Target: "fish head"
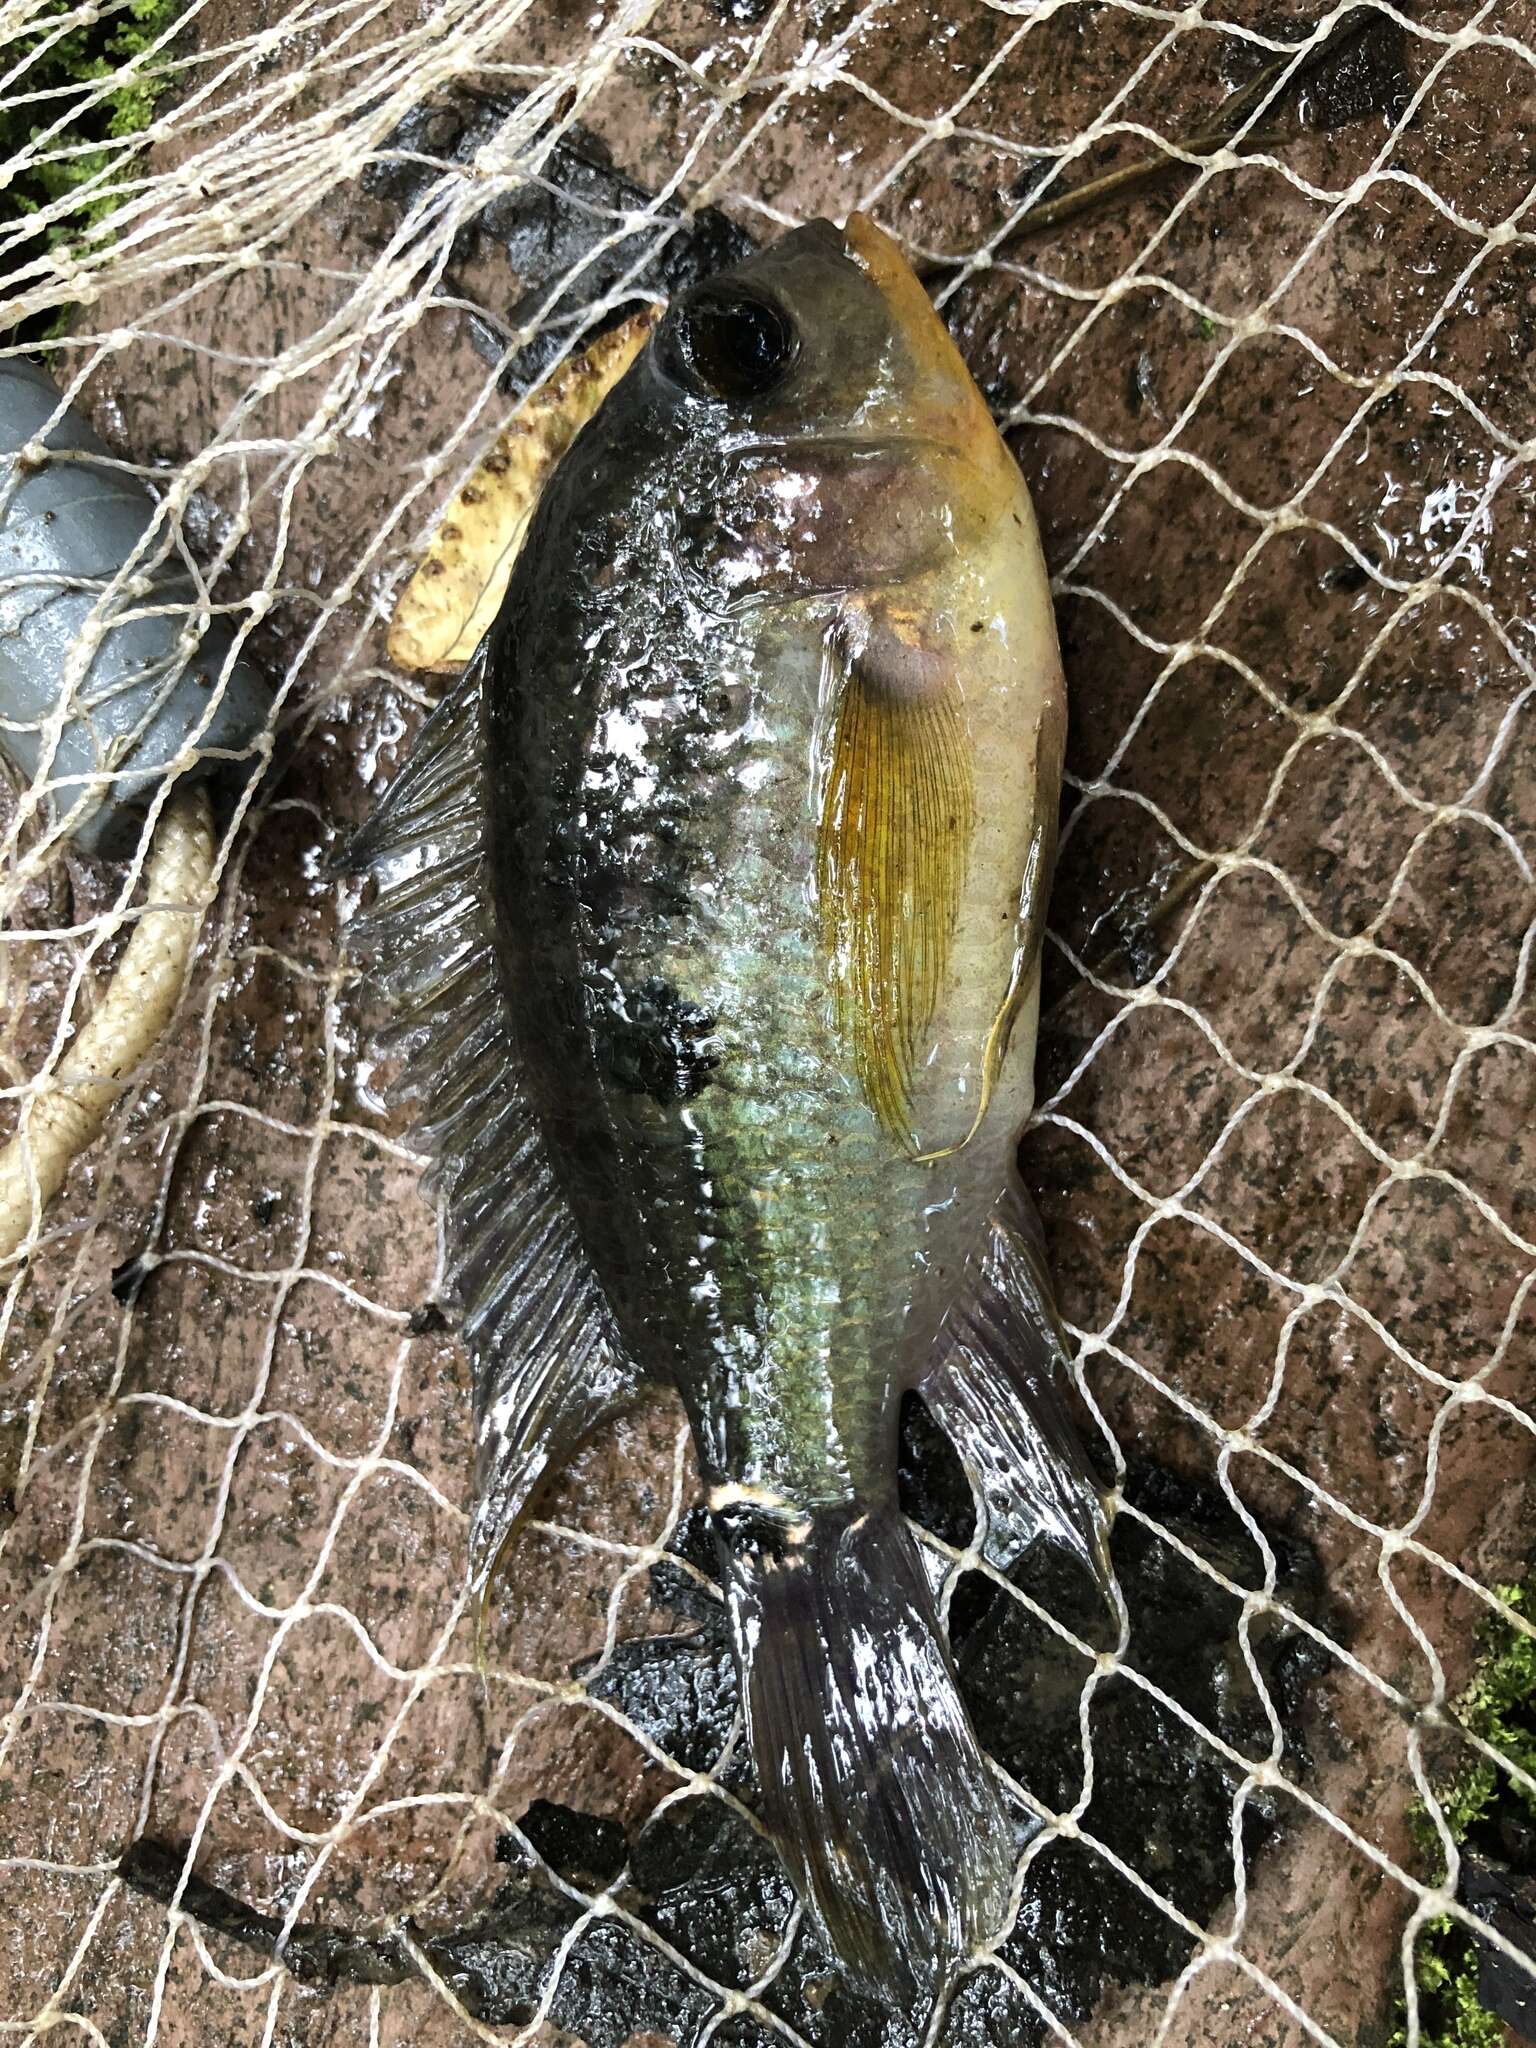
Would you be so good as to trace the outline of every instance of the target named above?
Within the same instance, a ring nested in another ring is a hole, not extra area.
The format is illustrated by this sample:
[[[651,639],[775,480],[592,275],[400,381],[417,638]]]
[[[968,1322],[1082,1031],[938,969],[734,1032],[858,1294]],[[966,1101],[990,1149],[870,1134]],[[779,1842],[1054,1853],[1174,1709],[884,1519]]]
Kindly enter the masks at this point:
[[[903,584],[937,571],[970,548],[1017,486],[1017,474],[965,365],[916,275],[892,240],[869,219],[854,213],[844,229],[816,220],[730,270],[719,273],[672,305],[651,346],[651,381],[657,403],[673,409],[682,442],[707,445],[722,545],[710,561],[734,596],[746,604]]]

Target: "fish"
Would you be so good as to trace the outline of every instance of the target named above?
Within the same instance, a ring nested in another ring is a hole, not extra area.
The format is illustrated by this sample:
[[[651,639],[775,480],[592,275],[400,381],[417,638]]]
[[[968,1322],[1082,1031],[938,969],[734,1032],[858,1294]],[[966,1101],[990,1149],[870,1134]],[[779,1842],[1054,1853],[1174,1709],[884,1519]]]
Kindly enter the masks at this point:
[[[656,1384],[676,1390],[687,1413],[729,1614],[761,1817],[832,1948],[855,1979],[905,2010],[935,1996],[1004,1926],[1021,1845],[1033,1826],[984,1757],[960,1694],[925,1554],[896,1501],[898,1413],[911,1389],[950,1437],[984,1506],[981,1553],[1001,1570],[1022,1569],[1044,1544],[1105,1584],[1108,1507],[1070,1419],[1066,1344],[1016,1146],[1032,1105],[1041,948],[1059,808],[1067,703],[1041,546],[1025,483],[944,325],[894,240],[859,213],[842,227],[816,220],[681,294],[546,483],[493,625],[428,722],[348,858],[377,888],[351,939],[396,1009],[390,1040],[440,1200],[474,1389],[472,1581],[489,1586],[536,1489],[598,1425]]]

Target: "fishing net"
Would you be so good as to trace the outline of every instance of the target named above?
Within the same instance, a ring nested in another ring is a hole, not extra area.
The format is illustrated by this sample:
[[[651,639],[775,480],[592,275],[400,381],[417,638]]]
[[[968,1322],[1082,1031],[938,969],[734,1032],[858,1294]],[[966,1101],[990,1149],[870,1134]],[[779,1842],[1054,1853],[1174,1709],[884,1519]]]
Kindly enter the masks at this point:
[[[272,689],[255,781],[218,801],[212,890],[179,1017],[4,1270],[0,2024],[99,2043],[623,2041],[1260,2043],[1485,2040],[1529,2013],[1536,1749],[1531,1615],[1533,1170],[1531,561],[1536,251],[1529,158],[1536,20],[1524,0],[1309,10],[1302,0],[852,6],[841,0],[297,0],[9,2],[0,79],[6,351],[39,354],[196,570],[196,621],[219,620]],[[1083,1429],[1116,1489],[1120,1614],[1107,1630],[1037,1572],[1004,1582],[979,1562],[968,1498],[919,1413],[908,1417],[903,1482],[934,1561],[977,1728],[1039,1830],[1022,1851],[1010,1930],[931,2021],[880,2013],[837,1976],[753,1830],[735,1697],[680,1413],[658,1400],[588,1446],[518,1545],[478,1657],[464,1585],[468,1383],[416,1163],[379,1092],[376,1007],[342,958],[327,853],[387,785],[440,682],[386,659],[389,615],[435,518],[523,391],[621,308],[739,244],[859,204],[890,226],[924,272],[1031,482],[1053,571],[1075,722],[1043,1008],[1039,1110],[1023,1147],[1072,1336]],[[4,1092],[11,1120],[68,1059],[140,912],[158,810],[122,862],[59,849],[24,780],[6,813]]]

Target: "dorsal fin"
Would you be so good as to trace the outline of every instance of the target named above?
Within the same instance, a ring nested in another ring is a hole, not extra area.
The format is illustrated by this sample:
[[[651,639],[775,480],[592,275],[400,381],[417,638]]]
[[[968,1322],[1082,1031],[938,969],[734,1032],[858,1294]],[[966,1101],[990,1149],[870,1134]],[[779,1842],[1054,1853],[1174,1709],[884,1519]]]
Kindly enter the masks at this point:
[[[444,1201],[452,1286],[462,1306],[472,1372],[476,1448],[470,1552],[474,1581],[483,1587],[542,1474],[561,1463],[595,1424],[634,1397],[639,1377],[619,1346],[611,1315],[552,1169],[512,1043],[495,957],[496,940],[483,829],[481,697],[486,660],[484,643],[429,719],[386,797],[343,856],[347,870],[371,873],[377,885],[373,909],[353,920],[346,941],[397,1010],[388,1043],[406,1056],[396,1095],[421,1104],[415,1135],[432,1158],[431,1180]]]

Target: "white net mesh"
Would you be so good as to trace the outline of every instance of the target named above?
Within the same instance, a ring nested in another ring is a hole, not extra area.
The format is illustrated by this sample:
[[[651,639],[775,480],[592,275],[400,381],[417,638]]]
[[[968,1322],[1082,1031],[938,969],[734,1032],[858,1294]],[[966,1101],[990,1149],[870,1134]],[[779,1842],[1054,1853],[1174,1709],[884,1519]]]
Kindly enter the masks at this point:
[[[679,1415],[654,1407],[594,1443],[519,1547],[481,1681],[463,1589],[468,1436],[464,1361],[433,1305],[437,1243],[402,1130],[372,1091],[373,1009],[341,962],[325,852],[386,785],[431,693],[383,660],[389,609],[439,508],[509,408],[497,372],[545,336],[566,352],[685,234],[675,209],[718,205],[751,234],[864,205],[919,257],[1032,482],[1055,575],[1075,720],[1028,1180],[1041,1200],[1088,1411],[1122,1482],[1128,1617],[1118,1645],[1085,1645],[1027,1580],[992,1590],[961,1528],[945,1548],[964,1675],[986,1740],[1047,1823],[1022,1859],[1015,1928],[931,2025],[944,2041],[1348,2042],[1422,2037],[1414,1944],[1436,1915],[1477,1923],[1439,1796],[1485,1767],[1491,1812],[1536,1784],[1462,1700],[1491,1616],[1528,1653],[1532,1627],[1498,1597],[1531,1562],[1533,1174],[1531,472],[1536,279],[1528,150],[1536,20],[1520,0],[1381,6],[1338,59],[1308,69],[1349,15],[1281,4],[880,5],[462,0],[104,7],[10,0],[0,110],[16,208],[0,231],[10,353],[38,349],[196,563],[206,601],[273,686],[266,776],[219,820],[215,889],[180,1018],[4,1273],[0,2025],[111,2042],[524,2040],[552,2021],[597,2039],[905,2041],[804,1967],[799,1917],[723,1893],[731,1968],[623,1862],[594,1874],[545,1847],[543,1948],[525,1928],[493,1969],[452,1945],[495,1892],[497,1848],[539,1797],[650,1831],[700,1795],[732,1809],[740,1744],[657,1712],[632,1645],[709,1598],[686,1554],[655,1579],[693,1496]],[[125,867],[61,853],[24,788],[7,835],[4,1084],[11,1111],[58,1073],[137,912],[150,829]],[[326,1965],[290,1972],[272,1944],[317,1923],[393,1942]],[[588,190],[569,246],[554,226],[570,140],[632,180]],[[1175,162],[1054,221],[1032,209],[1152,155]],[[168,1897],[122,1880],[117,1859],[144,1839],[174,1846]],[[1106,1933],[1069,1922],[1068,1854],[1096,1876]],[[1206,1599],[1207,1633],[1173,1664],[1136,1603],[1169,1635]],[[1032,1778],[1029,1725],[1054,1716],[1067,1760]],[[220,1898],[270,1914],[265,1954],[223,1915]],[[1072,1683],[1052,1705],[1027,1676],[1047,1650]],[[1212,124],[1267,65],[1276,91]],[[1484,1950],[1518,1967],[1519,1930],[1501,1921]]]

